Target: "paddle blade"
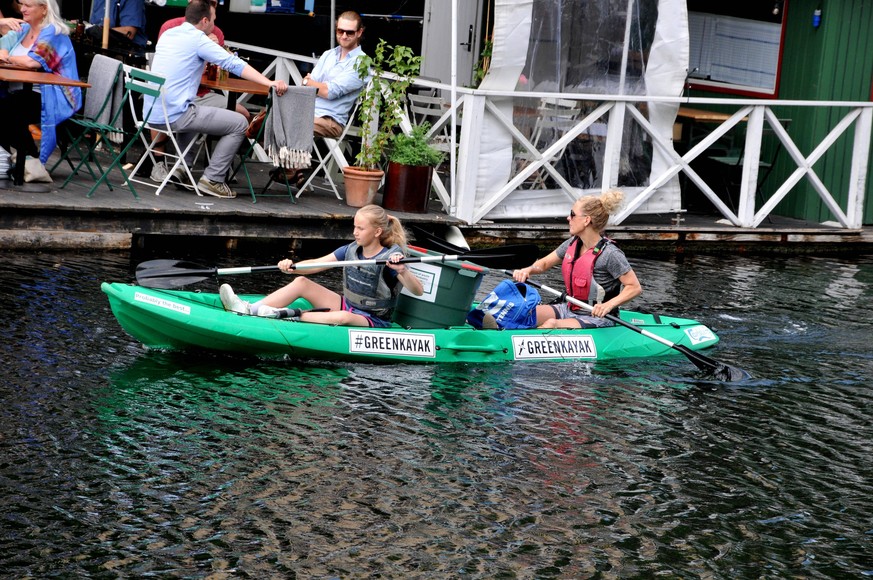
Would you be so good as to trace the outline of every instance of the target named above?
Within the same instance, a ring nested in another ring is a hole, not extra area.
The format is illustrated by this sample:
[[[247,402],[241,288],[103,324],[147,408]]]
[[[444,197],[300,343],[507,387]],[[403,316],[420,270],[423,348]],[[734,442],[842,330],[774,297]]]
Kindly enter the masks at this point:
[[[462,254],[467,251],[467,248],[455,245],[444,239],[439,237],[415,224],[411,224],[406,227],[412,230],[415,237],[416,242],[432,250],[452,254]]]
[[[534,244],[517,244],[487,249],[491,251],[509,255],[498,262],[488,263],[495,268],[523,268],[529,266],[542,256],[541,250]],[[472,250],[471,253],[481,254],[484,250]]]
[[[675,349],[681,352],[704,373],[707,377],[717,381],[726,382],[740,382],[751,378],[751,375],[743,369],[722,363],[704,355],[699,352],[693,351],[683,345],[674,345]]]
[[[541,256],[541,250],[534,244],[519,244],[488,248],[468,250],[441,238],[427,231],[412,223],[411,228],[418,243],[433,251],[450,254],[458,254],[466,260],[489,259],[489,267],[496,269],[502,269],[509,268],[514,269],[528,266]]]
[[[138,265],[135,273],[137,282],[141,286],[159,289],[169,289],[184,286],[202,281],[217,273],[215,268],[207,268],[191,262],[175,260],[158,259],[144,262]]]
[[[715,380],[723,382],[741,382],[750,379],[751,377],[750,373],[740,368],[725,364],[721,364],[719,368],[714,371],[710,376]]]

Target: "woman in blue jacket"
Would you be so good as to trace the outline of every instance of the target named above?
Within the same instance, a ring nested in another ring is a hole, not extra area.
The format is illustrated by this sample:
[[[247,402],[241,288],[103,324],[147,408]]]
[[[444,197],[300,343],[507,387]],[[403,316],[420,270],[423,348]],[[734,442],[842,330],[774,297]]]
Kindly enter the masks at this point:
[[[23,0],[20,4],[23,22],[17,28],[13,27],[0,39],[0,61],[36,71],[42,71],[78,80],[79,76],[73,47],[69,37],[70,30],[60,18],[56,0]],[[56,146],[56,126],[73,115],[82,105],[81,88],[51,85],[33,85],[33,91],[24,91],[20,84],[11,83],[7,86],[0,88],[0,119],[18,118],[23,122],[0,124],[0,144],[6,148],[27,142],[28,150],[19,154],[25,153],[37,157],[37,151],[27,129],[28,124],[40,124],[42,135],[38,157],[43,166]]]

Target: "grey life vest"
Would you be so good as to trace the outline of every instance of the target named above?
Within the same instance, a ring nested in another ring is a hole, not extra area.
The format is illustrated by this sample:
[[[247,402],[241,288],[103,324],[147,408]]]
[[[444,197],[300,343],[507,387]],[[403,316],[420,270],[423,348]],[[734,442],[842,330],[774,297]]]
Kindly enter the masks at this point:
[[[379,318],[387,320],[391,317],[400,288],[395,278],[391,281],[395,283],[391,285],[386,280],[386,265],[365,265],[347,267],[343,269],[343,295],[347,303],[356,308],[370,313]],[[360,246],[354,242],[346,246],[346,253],[342,260],[353,260],[362,259],[359,254]],[[395,244],[389,248],[385,248],[370,259],[385,260],[393,253],[402,252],[401,248]]]

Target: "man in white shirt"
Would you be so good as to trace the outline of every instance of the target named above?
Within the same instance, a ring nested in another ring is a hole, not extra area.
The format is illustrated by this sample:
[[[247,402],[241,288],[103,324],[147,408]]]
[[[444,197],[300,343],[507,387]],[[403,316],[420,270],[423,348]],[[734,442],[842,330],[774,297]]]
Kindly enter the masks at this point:
[[[165,120],[159,103],[152,107],[152,97],[144,97],[143,112],[151,111],[148,121],[151,126],[168,124],[179,137],[182,149],[199,133],[220,137],[212,152],[209,165],[198,183],[198,189],[203,194],[224,198],[232,198],[237,196],[224,181],[236,153],[245,136],[247,121],[240,113],[223,108],[198,105],[194,102],[206,63],[212,63],[240,77],[275,89],[280,96],[287,90],[286,82],[279,80],[270,80],[242,60],[226,51],[208,37],[214,28],[215,16],[215,3],[208,0],[194,0],[186,6],[185,23],[164,33],[158,41],[151,69],[155,73],[166,78],[165,91],[167,116]]]

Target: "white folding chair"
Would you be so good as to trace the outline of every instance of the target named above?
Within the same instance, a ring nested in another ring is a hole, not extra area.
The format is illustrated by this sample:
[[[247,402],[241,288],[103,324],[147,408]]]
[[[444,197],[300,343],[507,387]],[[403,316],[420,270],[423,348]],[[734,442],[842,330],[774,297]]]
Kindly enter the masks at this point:
[[[313,151],[318,160],[318,164],[298,190],[296,194],[297,199],[308,188],[318,187],[312,182],[318,174],[322,173],[338,199],[344,199],[340,193],[335,180],[339,180],[343,168],[349,165],[344,153],[347,149],[348,144],[345,140],[351,136],[359,136],[360,132],[355,123],[357,110],[359,105],[356,103],[349,115],[349,119],[339,137],[335,138],[316,136]],[[318,145],[320,140],[326,148],[326,152],[322,152]]]
[[[167,116],[165,92],[165,78],[152,72],[125,66],[131,88],[130,97],[130,104],[134,122],[139,129],[138,135],[145,148],[144,153],[128,176],[128,181],[156,188],[155,194],[159,196],[178,168],[182,167],[184,175],[182,187],[193,189],[198,196],[202,195],[197,188],[197,182],[184,158],[198,140],[193,137],[183,149],[179,143],[177,136],[169,125],[153,124],[146,122],[152,110],[157,109],[165,120]],[[152,162],[148,170],[158,161],[154,152],[155,145],[161,142],[165,145],[161,159],[165,161],[172,160],[172,165],[168,164],[168,174],[159,185],[151,181],[149,176],[137,177],[139,170],[144,167],[144,163],[147,158]],[[134,98],[135,94],[154,97],[153,105],[147,110],[143,109],[142,116],[138,115]],[[150,139],[145,134],[156,134]]]
[[[429,142],[436,149],[447,153],[450,149],[450,136],[448,119],[450,112],[443,98],[438,96],[409,92],[407,96],[409,114],[411,122],[416,125],[420,125],[426,122],[431,125],[429,132]]]
[[[541,152],[554,143],[569,130],[575,126],[581,111],[580,102],[568,99],[552,98],[542,98],[537,109],[537,119],[529,142]],[[537,188],[546,189],[545,179],[549,174],[544,168],[540,168],[533,174],[528,182],[530,189]],[[567,146],[564,146],[546,161],[553,166],[561,159]],[[515,155],[525,165],[537,159],[526,151]]]

